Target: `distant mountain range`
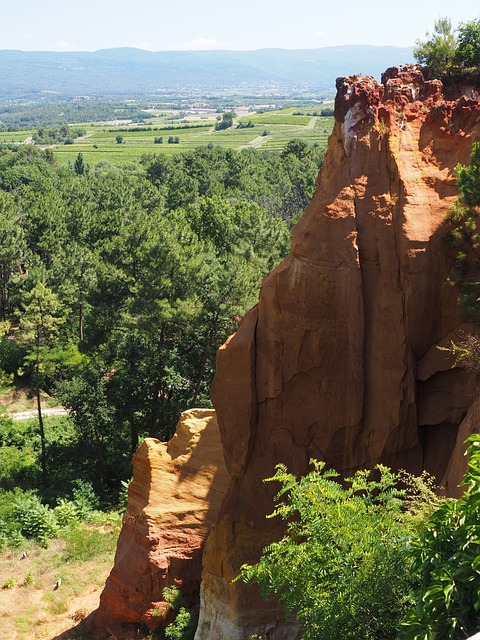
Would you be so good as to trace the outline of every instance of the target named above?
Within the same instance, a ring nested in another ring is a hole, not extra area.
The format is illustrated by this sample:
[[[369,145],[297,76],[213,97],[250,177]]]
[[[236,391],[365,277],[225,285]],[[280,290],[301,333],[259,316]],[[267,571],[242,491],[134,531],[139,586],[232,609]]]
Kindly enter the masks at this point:
[[[116,96],[142,95],[168,92],[185,93],[236,91],[290,92],[333,90],[336,77],[357,74],[373,75],[378,78],[387,67],[413,61],[413,48],[383,46],[351,45],[345,46],[298,50],[276,49],[263,49],[251,51],[170,51],[151,52],[132,48],[107,49],[94,52],[28,52],[13,50],[0,50],[0,99],[29,97],[36,94],[55,95],[66,97],[79,95]]]

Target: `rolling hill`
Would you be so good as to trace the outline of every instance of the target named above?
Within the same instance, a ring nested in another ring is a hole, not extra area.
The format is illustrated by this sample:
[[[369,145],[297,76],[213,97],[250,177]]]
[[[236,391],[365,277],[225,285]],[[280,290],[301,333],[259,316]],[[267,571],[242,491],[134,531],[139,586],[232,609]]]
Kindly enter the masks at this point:
[[[388,66],[409,62],[413,60],[413,48],[383,47],[360,45],[298,50],[276,49],[263,49],[252,51],[168,51],[152,52],[130,48],[107,49],[94,52],[30,52],[11,50],[0,50],[0,65],[2,72],[0,99],[5,100],[46,96],[68,97],[77,95],[116,96],[142,95],[163,92],[187,93],[236,91],[241,92],[289,92],[333,89],[336,77],[355,74],[373,75],[377,77]]]

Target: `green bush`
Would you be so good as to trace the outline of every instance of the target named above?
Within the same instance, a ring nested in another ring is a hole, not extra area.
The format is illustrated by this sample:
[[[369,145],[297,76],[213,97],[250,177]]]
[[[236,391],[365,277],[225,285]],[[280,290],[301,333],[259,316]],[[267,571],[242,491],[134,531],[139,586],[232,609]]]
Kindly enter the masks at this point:
[[[14,577],[8,577],[4,582],[2,586],[2,589],[12,589],[16,586],[16,582]]]
[[[35,450],[39,443],[39,438],[33,423],[29,421],[14,421],[7,414],[6,410],[0,407],[0,487],[4,489],[12,489],[16,486],[34,485],[38,482],[39,468],[37,464],[37,454]]]
[[[74,500],[78,515],[80,519],[86,519],[99,508],[99,499],[92,487],[91,483],[77,478],[74,482],[73,494]]]
[[[58,524],[62,527],[68,526],[78,521],[78,510],[76,505],[74,502],[70,501],[60,498],[57,505],[54,510],[55,516]]]
[[[193,640],[198,622],[198,614],[189,610],[184,607],[181,607],[177,614],[174,622],[167,626],[165,630],[165,637],[169,640]]]
[[[299,480],[279,464],[276,474],[267,482],[281,482],[281,488],[276,498],[277,506],[271,517],[281,517],[286,523],[286,532],[283,538],[265,548],[257,565],[243,565],[237,579],[259,582],[263,595],[276,595],[284,602],[287,614],[294,614],[302,627],[304,640],[336,640],[343,638],[386,640],[395,638],[400,621],[408,609],[415,578],[410,569],[409,543],[437,502],[427,479],[411,479],[407,474],[396,475],[384,466],[377,466],[378,480],[371,480],[369,471],[359,471],[342,486],[336,479],[339,475],[334,471],[325,469],[324,463],[312,461],[315,470]],[[406,490],[396,488],[399,481],[405,482]]]
[[[468,637],[480,630],[480,436],[474,435],[466,441],[471,443],[467,451],[470,455],[467,473],[462,484],[467,487],[462,499],[445,501],[431,516],[426,529],[412,547],[414,562],[413,569],[422,582],[415,594],[415,605],[406,622],[406,637],[410,640],[454,640]]]
[[[9,417],[4,409],[0,407],[0,489],[12,489],[18,486],[26,487],[38,484],[40,470],[37,461],[36,448],[40,442],[32,421],[14,421]]]
[[[19,523],[21,532],[25,537],[34,539],[44,546],[48,546],[49,540],[57,535],[58,531],[58,526],[54,511],[50,509],[47,505],[42,504],[39,498],[31,492],[27,492],[22,495],[17,495],[14,502],[14,512],[15,520]]]
[[[174,621],[165,628],[165,637],[169,640],[193,640],[198,622],[198,612],[188,609],[184,598],[178,588],[173,587],[165,587],[163,591],[163,597],[169,603],[170,608],[177,611]]]
[[[18,370],[22,367],[26,352],[26,348],[17,341],[4,337],[0,342],[0,369],[1,369],[8,374],[16,374]]]
[[[0,550],[4,548],[13,548],[17,549],[21,547],[25,541],[24,537],[22,535],[19,530],[14,526],[16,525],[1,518],[0,519]]]
[[[79,525],[67,529],[62,536],[66,544],[65,550],[62,555],[64,561],[68,562],[83,561],[91,560],[93,557],[112,552],[114,550],[116,542],[116,532],[103,532],[99,530]]]
[[[37,457],[31,446],[27,446],[22,449],[12,446],[0,446],[0,487],[11,488],[19,484],[34,482],[38,480],[38,472]]]

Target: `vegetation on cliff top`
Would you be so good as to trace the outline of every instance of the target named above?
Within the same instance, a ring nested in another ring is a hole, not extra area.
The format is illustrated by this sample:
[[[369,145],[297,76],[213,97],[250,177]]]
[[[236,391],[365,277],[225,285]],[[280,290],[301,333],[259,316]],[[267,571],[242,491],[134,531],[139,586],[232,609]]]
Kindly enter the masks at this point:
[[[451,22],[448,18],[440,18],[434,24],[434,30],[432,34],[426,33],[428,39],[424,41],[418,40],[414,53],[415,58],[423,65],[425,76],[429,79],[439,79],[448,84],[464,81],[480,84],[480,19],[459,24],[458,30],[453,28]]]

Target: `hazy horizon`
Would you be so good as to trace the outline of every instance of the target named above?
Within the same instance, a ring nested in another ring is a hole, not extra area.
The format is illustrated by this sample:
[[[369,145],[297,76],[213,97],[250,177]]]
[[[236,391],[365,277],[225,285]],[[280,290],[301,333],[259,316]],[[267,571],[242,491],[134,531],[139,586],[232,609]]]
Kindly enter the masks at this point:
[[[410,49],[415,45],[406,46],[373,44],[357,43],[359,44],[350,43],[346,43],[341,45],[328,45],[308,48],[302,47],[259,47],[251,49],[165,49],[155,50],[145,49],[140,47],[130,46],[103,47],[95,50],[80,49],[70,50],[24,49],[14,48],[4,49],[0,48],[0,51],[18,51],[22,53],[90,53],[95,54],[104,51],[123,49],[128,50],[135,50],[147,53],[182,52],[180,53],[196,52],[194,53],[203,52],[207,53],[212,52],[221,53],[222,51],[235,52],[252,52],[266,50],[306,51],[320,49],[336,49],[340,50],[350,47],[364,47],[381,48],[390,47],[398,49]]]

